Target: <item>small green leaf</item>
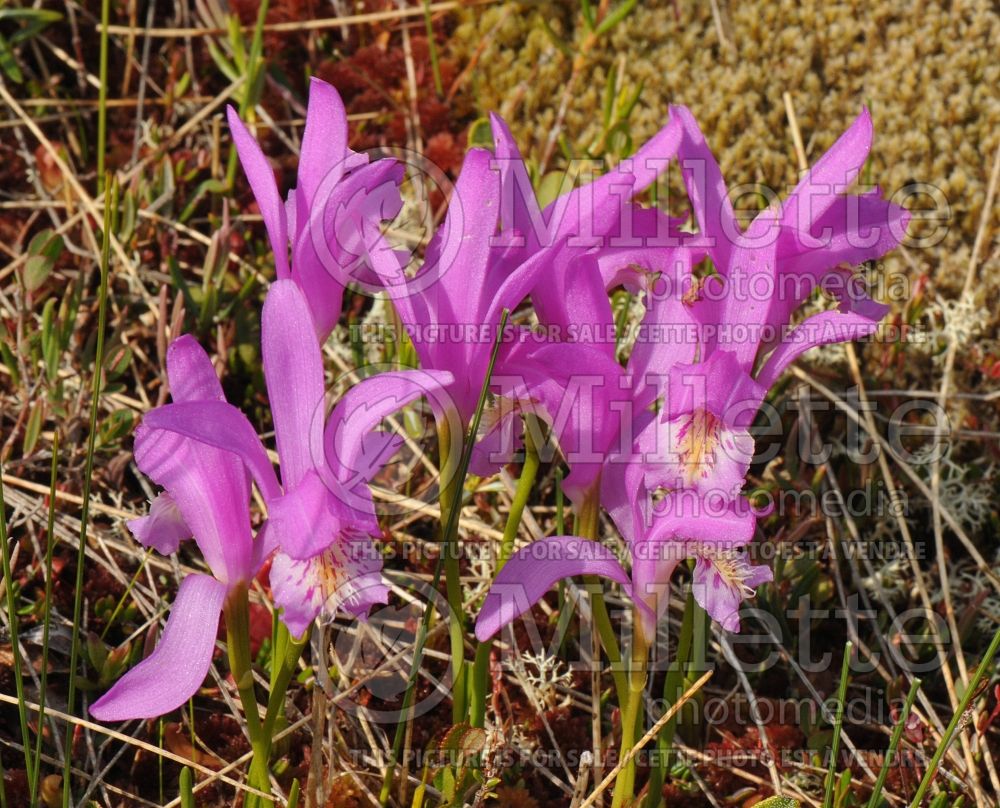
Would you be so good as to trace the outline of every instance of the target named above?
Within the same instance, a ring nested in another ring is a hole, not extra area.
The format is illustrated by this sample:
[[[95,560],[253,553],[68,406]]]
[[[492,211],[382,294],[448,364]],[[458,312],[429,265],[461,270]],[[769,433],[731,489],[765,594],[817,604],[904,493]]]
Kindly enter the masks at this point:
[[[40,400],[35,402],[28,417],[25,429],[23,444],[23,455],[27,456],[31,455],[35,448],[40,434],[44,412],[44,403]]]
[[[601,36],[610,31],[616,25],[628,16],[637,4],[638,0],[625,0],[605,18],[596,29],[596,35]]]
[[[195,804],[195,798],[193,789],[192,773],[190,767],[184,766],[181,771],[179,781],[179,789],[181,804],[182,808],[194,808]]]
[[[469,129],[468,136],[468,147],[474,147],[479,146],[491,149],[494,147],[494,143],[489,119],[485,117],[481,117],[472,123]]]
[[[112,445],[127,435],[134,425],[134,415],[130,409],[118,409],[109,414],[102,422],[98,431],[98,445],[103,448]]]
[[[109,380],[117,378],[125,372],[129,366],[132,360],[132,353],[130,349],[127,345],[118,345],[109,350],[105,359],[105,364],[106,378]]]
[[[28,245],[28,257],[23,272],[23,281],[26,291],[32,292],[38,289],[47,279],[64,247],[63,237],[50,229],[46,229],[36,235]]]
[[[780,796],[773,796],[756,803],[755,808],[800,808],[800,802],[794,799]]]
[[[19,84],[23,83],[23,75],[17,62],[16,56],[10,45],[4,37],[0,34],[0,69],[15,83]]]

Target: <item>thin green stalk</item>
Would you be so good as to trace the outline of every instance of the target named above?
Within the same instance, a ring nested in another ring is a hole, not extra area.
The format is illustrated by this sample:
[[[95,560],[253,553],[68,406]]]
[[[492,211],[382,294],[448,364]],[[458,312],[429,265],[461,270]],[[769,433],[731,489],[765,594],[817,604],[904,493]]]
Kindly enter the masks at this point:
[[[266,759],[269,749],[269,741],[264,735],[254,689],[249,632],[249,601],[247,584],[243,583],[232,588],[226,598],[224,609],[226,629],[226,644],[231,672],[241,699],[253,754],[252,771],[259,760]],[[247,805],[257,805],[258,797],[248,794]],[[251,777],[251,786],[260,787],[260,783],[254,782]]]
[[[525,458],[505,526],[496,568],[496,575],[502,570],[510,557],[526,505],[535,481],[540,464],[540,457],[533,435],[533,430],[538,427],[537,416],[525,415],[524,440]]]
[[[111,236],[118,204],[118,181],[106,182],[100,274],[97,335],[92,387],[88,437],[83,479],[81,525],[77,551],[74,597],[73,626],[69,669],[70,673],[66,712],[72,716],[75,707],[76,687],[79,659],[79,634],[82,617],[82,608],[91,487],[96,446],[98,413],[102,384],[108,288],[110,271],[110,252]],[[68,721],[65,738],[62,800],[64,808],[69,808],[71,796],[71,770],[72,746],[74,725]]]
[[[867,808],[876,808],[891,766],[911,709],[922,681],[918,678],[914,678],[906,698],[903,708],[892,733],[888,749],[870,798]]]
[[[96,164],[98,184],[98,193],[105,191],[105,157],[107,138],[107,102],[109,37],[108,32],[110,9],[110,0],[102,0],[101,13],[102,26],[100,36],[99,69],[98,126],[97,139],[97,157]]]
[[[597,576],[585,576],[584,579],[590,592],[594,623],[603,647],[608,656],[620,706],[627,703],[629,694],[628,680],[622,665],[622,659],[616,636],[604,601],[603,584]],[[598,537],[600,508],[598,495],[599,480],[584,498],[577,517],[576,534],[582,537],[597,541]]]
[[[633,623],[634,627],[631,660],[628,678],[629,693],[627,702],[622,712],[622,739],[620,753],[623,760],[629,756],[634,745],[641,735],[640,730],[643,723],[643,703],[642,698],[646,684],[649,648],[640,626],[640,617],[637,610],[633,611]],[[619,808],[631,802],[634,792],[636,769],[635,757],[632,756],[617,776],[612,801],[612,808]]]
[[[556,468],[555,477],[555,509],[556,535],[565,535],[564,493],[562,489],[563,473],[562,466]],[[560,580],[557,589],[559,611],[562,613],[566,601],[565,594],[566,585],[564,580]],[[565,634],[560,641],[560,651],[565,638]]]
[[[835,775],[839,753],[844,706],[849,675],[850,658],[853,647],[852,641],[848,641],[845,646],[838,692],[836,710],[833,725],[833,737],[826,781],[823,808],[831,808],[832,804]]]
[[[267,711],[260,730],[261,741],[253,757],[248,775],[248,785],[263,791],[269,791],[269,768],[273,739],[279,719],[284,719],[284,702],[288,686],[291,680],[302,652],[309,641],[311,629],[306,631],[300,639],[294,639],[283,624],[278,621],[274,635],[276,641],[272,647],[272,661]],[[258,803],[262,798],[256,796],[248,797],[248,804]]]
[[[948,748],[958,727],[965,715],[973,698],[979,689],[979,684],[990,665],[1000,645],[1000,629],[995,634],[983,658],[966,687],[959,705],[947,727],[945,733],[933,755],[915,796],[909,808],[919,808],[920,805],[936,774],[940,761]]]
[[[460,579],[460,565],[457,531],[446,530],[442,534],[441,547],[444,563],[446,597],[450,608],[449,631],[451,651],[452,696],[453,724],[463,720],[466,711],[465,662],[464,654],[465,634],[464,607]],[[442,524],[446,526],[452,523],[452,514],[460,513],[464,478],[458,472],[461,458],[464,453],[464,436],[452,436],[447,421],[443,420],[438,426],[440,460],[439,465],[442,483],[439,499]]]
[[[52,595],[53,585],[52,573],[54,550],[57,542],[54,534],[55,502],[59,456],[59,430],[55,428],[53,435],[52,454],[46,536],[47,545],[45,559],[45,584],[43,610],[42,660],[41,664],[38,718],[38,730],[36,735],[35,754],[36,765],[32,772],[30,787],[30,804],[35,806],[40,776],[41,752],[44,730],[47,684]]]
[[[540,464],[539,452],[532,436],[533,423],[528,423],[529,418],[535,420],[534,416],[526,415],[524,432],[525,458],[505,525],[496,567],[496,575],[501,571],[512,553],[515,540],[527,502],[534,484]],[[485,722],[490,654],[493,646],[493,638],[478,644],[470,684],[470,722],[473,727],[483,727]]]
[[[476,409],[464,445],[457,476],[464,483],[471,457],[475,436],[478,431],[501,341],[509,315],[509,310],[505,308],[502,313]],[[428,607],[424,611],[416,636],[411,667],[400,715],[406,717],[411,707],[433,610]],[[397,724],[390,758],[387,762],[379,800],[383,808],[387,805],[392,787],[395,766],[401,752],[406,722],[405,718]],[[460,506],[448,511],[444,536],[451,536],[457,529]],[[436,563],[431,585],[432,592],[438,588],[444,564],[443,551]]]
[[[4,499],[2,479],[0,479],[0,540],[2,564],[2,574],[5,585],[6,605],[11,638],[12,656],[12,670],[15,682],[15,690],[18,701],[18,712],[26,770],[30,780],[34,778],[34,770],[35,760],[31,752],[33,747],[30,736],[21,667],[20,645],[15,586],[12,574],[10,559],[10,550],[6,527],[6,507]]]
[[[664,709],[669,709],[683,694],[686,675],[691,659],[696,611],[699,607],[694,599],[693,594],[689,592],[686,600],[676,655],[669,669],[664,683],[663,694]],[[651,767],[648,792],[643,808],[657,808],[662,800],[662,786],[665,780],[665,775],[670,767],[670,756],[679,716],[675,715],[664,726],[660,732],[657,741],[657,754],[655,764]]]
[[[430,58],[436,92],[439,97],[443,97],[444,93],[437,52],[430,8],[430,0],[424,0],[424,19]]]

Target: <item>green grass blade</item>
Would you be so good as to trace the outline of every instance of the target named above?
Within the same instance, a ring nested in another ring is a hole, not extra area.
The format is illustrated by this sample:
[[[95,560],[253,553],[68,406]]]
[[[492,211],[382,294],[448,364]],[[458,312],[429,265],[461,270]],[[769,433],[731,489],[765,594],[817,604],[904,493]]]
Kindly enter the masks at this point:
[[[46,537],[47,543],[45,561],[45,588],[43,612],[42,662],[40,676],[40,686],[38,716],[38,730],[36,735],[35,756],[36,763],[40,764],[46,702],[48,670],[49,644],[53,582],[53,559],[56,542],[54,531],[55,507],[55,497],[59,458],[59,431],[55,428],[53,436]],[[30,786],[31,803],[34,804],[38,791],[40,766],[36,765],[33,771]]]
[[[12,575],[10,553],[6,524],[6,505],[4,500],[2,479],[0,479],[0,542],[3,580],[5,584],[6,605],[11,637],[12,659],[12,671],[14,678],[16,695],[18,700],[18,711],[25,763],[25,767],[29,780],[33,778],[34,762],[26,708],[22,673],[15,587]]]
[[[82,611],[84,576],[89,508],[95,451],[98,429],[97,425],[102,382],[108,290],[110,270],[110,254],[111,236],[118,199],[118,186],[115,180],[109,184],[105,199],[100,274],[97,335],[92,387],[88,437],[83,482],[80,537],[78,543],[76,577],[74,595],[73,627],[69,669],[70,673],[66,712],[72,715],[75,705],[76,687],[79,659],[79,636]],[[69,808],[71,797],[70,775],[73,733],[74,725],[68,722],[66,731],[63,778],[63,808]]]
[[[98,118],[97,149],[96,161],[99,192],[104,190],[106,186],[105,177],[105,158],[107,139],[107,97],[108,75],[108,50],[109,40],[108,31],[110,8],[110,0],[102,0],[101,13],[102,24],[100,38]]]
[[[848,641],[845,646],[838,692],[837,702],[833,725],[834,725],[830,759],[826,778],[823,808],[831,808],[835,775],[839,753],[846,690],[849,677],[850,658],[853,647],[852,641]]]
[[[443,84],[440,71],[436,44],[434,39],[434,35],[432,19],[430,8],[430,0],[424,0],[424,17],[427,40],[436,93],[440,97],[444,96]]]
[[[941,760],[949,746],[975,694],[984,675],[989,668],[1000,644],[1000,629],[994,636],[983,658],[967,686],[959,705],[947,727],[940,743],[934,753],[916,793],[911,803],[911,808],[919,808],[935,776]]]
[[[870,798],[867,808],[876,808],[878,803],[908,717],[921,683],[920,678],[914,678],[908,693],[901,713],[892,733],[888,749]]]

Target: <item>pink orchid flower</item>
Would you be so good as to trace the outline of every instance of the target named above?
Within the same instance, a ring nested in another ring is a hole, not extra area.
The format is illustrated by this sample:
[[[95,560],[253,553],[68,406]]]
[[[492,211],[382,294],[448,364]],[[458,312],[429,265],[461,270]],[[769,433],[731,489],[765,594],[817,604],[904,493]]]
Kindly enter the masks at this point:
[[[147,516],[129,522],[129,528],[140,543],[167,555],[176,551],[181,541],[193,537],[212,574],[191,573],[182,580],[164,632],[152,654],[135,666],[89,708],[97,720],[112,721],[160,716],[184,704],[203,682],[211,662],[220,615],[228,593],[253,579],[265,555],[262,541],[254,539],[250,522],[250,480],[241,460],[230,453],[143,423],[135,433],[135,458],[139,469],[165,490],[155,498]],[[173,400],[195,408],[209,404],[225,405],[223,392],[209,357],[192,337],[184,335],[170,345],[167,358],[167,373]]]
[[[341,398],[327,421],[322,358],[309,308],[302,292],[292,280],[272,283],[261,318],[264,368],[277,439],[282,478],[280,483],[265,449],[245,414],[225,401],[209,358],[191,337],[181,337],[171,346],[167,366],[174,401],[147,414],[136,438],[136,458],[140,469],[167,490],[152,505],[149,515],[129,524],[139,541],[164,553],[176,551],[181,538],[193,535],[214,576],[191,574],[183,580],[163,637],[153,654],[126,674],[92,707],[92,715],[102,720],[157,716],[176,708],[194,694],[209,668],[219,615],[228,591],[249,581],[272,551],[271,585],[276,604],[283,608],[282,621],[299,637],[318,615],[330,620],[339,607],[360,618],[388,596],[381,578],[381,557],[371,539],[380,534],[368,483],[399,446],[392,436],[372,430],[388,415],[423,395],[435,395],[452,380],[449,374],[414,371],[381,374],[356,384]],[[270,515],[255,542],[250,527],[250,478],[257,484]]]
[[[397,216],[401,206],[398,188],[403,168],[395,160],[385,159],[369,163],[366,155],[349,150],[347,118],[340,96],[330,84],[312,78],[298,169],[298,183],[283,202],[271,167],[261,149],[231,106],[227,111],[231,132],[243,167],[263,217],[273,251],[278,279],[293,278],[305,292],[319,339],[324,339],[333,330],[340,316],[344,289],[350,281],[372,282],[367,259],[368,245],[379,236],[379,222]]]
[[[768,389],[792,361],[812,346],[856,339],[872,334],[888,309],[862,294],[842,294],[838,310],[813,315],[777,340],[762,326],[783,326],[812,290],[831,276],[851,274],[841,266],[875,259],[894,247],[904,235],[909,215],[874,192],[853,196],[843,194],[857,177],[871,147],[872,126],[866,110],[809,172],[780,207],[761,212],[744,232],[738,223],[717,165],[688,109],[675,106],[670,117],[683,129],[677,151],[700,233],[674,254],[692,261],[700,250],[708,250],[719,276],[707,280],[703,294],[689,303],[690,268],[667,278],[679,282],[677,299],[647,306],[647,317],[699,338],[678,345],[638,346],[643,367],[666,381],[659,415],[635,410],[636,446],[598,458],[584,479],[602,475],[602,501],[626,539],[632,559],[632,574],[626,589],[642,607],[638,611],[642,630],[649,636],[666,604],[670,578],[679,561],[694,557],[693,590],[697,600],[726,630],[739,630],[739,606],[758,584],[771,579],[769,568],[751,565],[744,548],[752,540],[757,516],[739,494],[754,451],[750,425]],[[626,574],[609,550],[574,537],[546,541],[552,564],[538,564],[528,547],[513,556],[501,572],[481,611],[476,633],[484,639],[536,602],[558,578],[593,572],[623,583]],[[576,288],[556,320],[607,321],[605,289],[598,291],[596,278],[618,277],[613,254],[602,272],[576,273],[564,288]],[[585,353],[575,345],[572,353],[563,350],[553,367]],[[612,390],[615,372],[603,373],[605,387]],[[653,506],[653,493],[663,488],[668,493]],[[554,372],[546,380],[550,388],[559,388]],[[519,594],[509,598],[500,592],[507,586]],[[589,411],[582,410],[578,423],[588,423]],[[620,378],[635,378],[631,367]],[[593,355],[584,360],[595,368]]]
[[[357,383],[342,397],[326,421],[322,358],[304,294],[292,280],[272,283],[262,312],[262,343],[264,367],[282,476],[280,485],[265,449],[243,412],[225,403],[197,406],[182,403],[163,406],[147,415],[145,422],[229,451],[244,460],[268,507],[268,519],[264,530],[268,544],[277,548],[270,579],[276,603],[284,609],[282,618],[293,634],[299,635],[319,613],[329,617],[340,607],[359,617],[375,602],[384,602],[386,590],[380,579],[381,559],[370,538],[380,535],[368,483],[400,445],[396,436],[372,431],[384,418],[425,394],[441,407],[441,390],[452,382],[451,374],[434,371],[404,371],[380,374]]]

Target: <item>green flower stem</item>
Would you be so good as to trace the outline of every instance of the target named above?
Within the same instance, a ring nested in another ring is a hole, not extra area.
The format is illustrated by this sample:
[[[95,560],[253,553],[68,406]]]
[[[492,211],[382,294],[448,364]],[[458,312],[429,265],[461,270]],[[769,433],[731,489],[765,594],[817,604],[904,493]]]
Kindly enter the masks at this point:
[[[668,671],[663,690],[663,702],[666,710],[682,696],[691,660],[697,610],[701,608],[695,602],[693,595],[689,592],[686,600],[676,655]],[[677,726],[678,715],[674,715],[663,727],[657,740],[656,764],[651,769],[648,790],[644,808],[658,808],[662,800],[662,788],[666,773],[670,768],[670,755]]]
[[[105,179],[106,192],[103,222],[99,288],[98,293],[98,322],[92,381],[88,433],[84,466],[80,531],[77,547],[75,582],[74,586],[73,627],[69,667],[70,674],[65,712],[72,715],[75,711],[78,670],[80,659],[80,627],[83,621],[83,596],[87,541],[94,460],[98,430],[97,424],[102,390],[108,293],[111,262],[111,240],[116,221],[119,194],[118,181]],[[71,780],[75,723],[67,722],[65,738],[62,790],[62,808],[69,808],[71,800]]]
[[[629,684],[622,664],[622,660],[616,636],[604,601],[603,584],[597,576],[585,576],[584,580],[590,593],[594,621],[602,645],[609,659],[619,704],[624,705],[629,701]],[[585,497],[577,516],[576,534],[584,538],[598,541],[600,507],[599,500],[600,484],[598,480]]]
[[[438,427],[440,459],[439,463],[442,482],[439,500],[443,529],[441,549],[443,555],[447,600],[449,604],[449,631],[451,650],[453,722],[457,724],[464,720],[466,715],[467,696],[464,648],[465,644],[465,630],[464,607],[460,579],[460,550],[458,542],[458,512],[461,508],[464,477],[459,474],[459,464],[465,448],[462,436],[452,436],[447,420],[442,420]]]
[[[248,785],[263,791],[269,791],[268,776],[272,743],[279,721],[284,721],[284,702],[288,686],[295,672],[298,661],[309,640],[311,629],[306,631],[300,639],[292,638],[284,624],[278,621],[275,631],[271,666],[270,689],[266,714],[261,726],[261,754],[255,752],[248,775]],[[260,800],[252,795],[249,799]]]
[[[527,502],[536,479],[540,463],[539,453],[532,436],[532,430],[538,427],[536,416],[526,415],[524,433],[525,459],[505,526],[496,567],[496,575],[500,572],[510,557]],[[485,723],[490,655],[493,645],[493,638],[477,645],[470,684],[470,722],[473,727],[483,727]]]
[[[620,754],[623,760],[628,757],[641,734],[644,713],[642,696],[646,685],[649,647],[640,627],[640,617],[637,610],[633,610],[633,637],[631,659],[628,678],[628,700],[622,709],[622,740]],[[612,808],[618,808],[631,802],[633,796],[636,772],[635,757],[632,756],[617,776],[612,801]]]
[[[833,721],[833,736],[830,757],[825,785],[823,808],[831,808],[833,801],[833,792],[839,754],[842,722],[849,674],[850,659],[853,647],[852,641],[848,641],[845,646],[841,674],[839,682],[837,703]]]
[[[227,633],[227,648],[232,676],[235,680],[243,707],[253,756],[248,784],[269,793],[269,786],[265,783],[263,787],[257,780],[262,765],[266,777],[267,759],[269,755],[270,739],[264,735],[255,694],[250,649],[249,616],[249,601],[247,584],[243,583],[233,587],[227,596],[224,608]],[[261,803],[256,796],[248,793],[246,802],[247,808],[254,808]]]

